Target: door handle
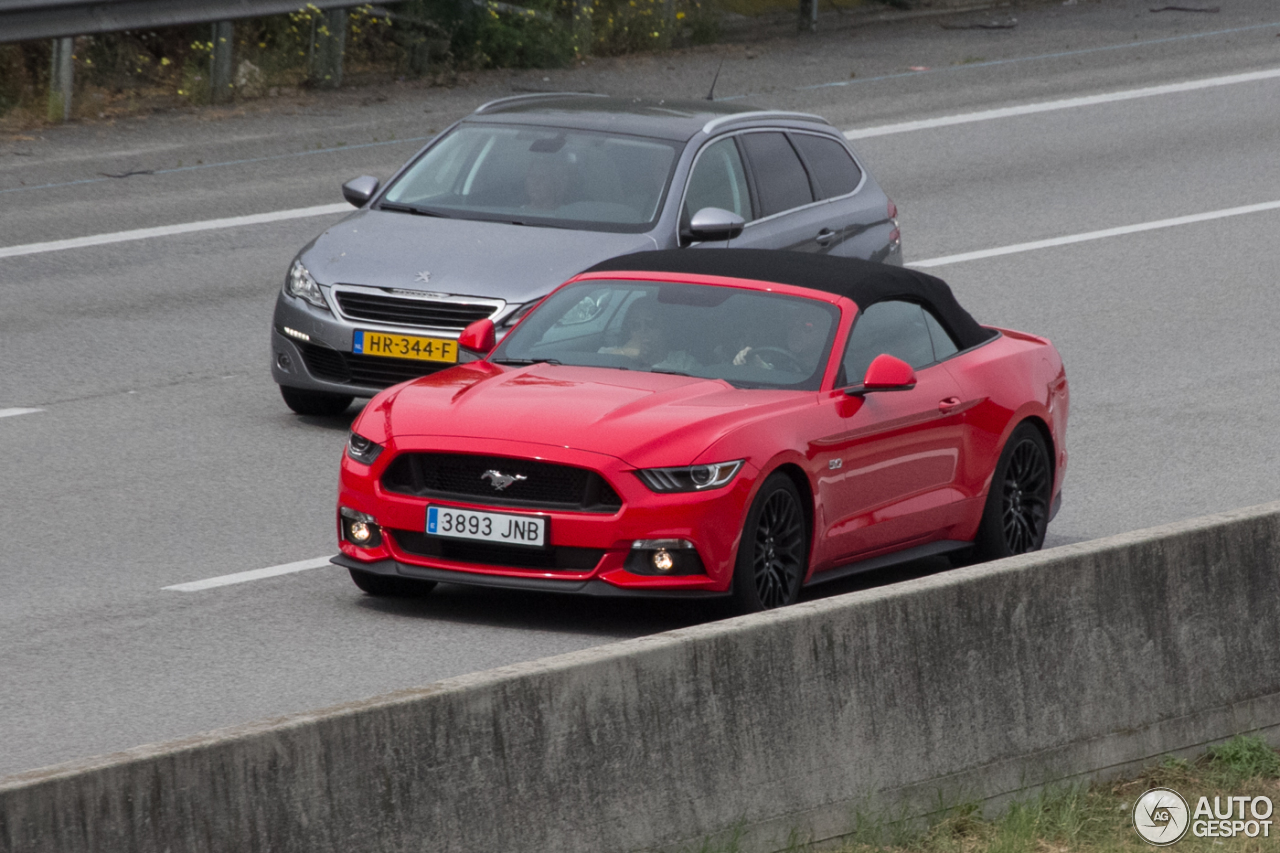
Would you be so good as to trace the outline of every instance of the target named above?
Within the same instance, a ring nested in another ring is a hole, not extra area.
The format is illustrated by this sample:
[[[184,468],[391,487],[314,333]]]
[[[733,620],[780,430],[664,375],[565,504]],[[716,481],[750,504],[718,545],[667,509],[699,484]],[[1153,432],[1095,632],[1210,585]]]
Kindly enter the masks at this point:
[[[952,396],[941,400],[938,405],[939,411],[946,414],[959,405],[961,402],[960,398]]]
[[[815,242],[824,246],[828,244],[837,236],[836,232],[824,227],[824,228],[819,231],[815,238]]]

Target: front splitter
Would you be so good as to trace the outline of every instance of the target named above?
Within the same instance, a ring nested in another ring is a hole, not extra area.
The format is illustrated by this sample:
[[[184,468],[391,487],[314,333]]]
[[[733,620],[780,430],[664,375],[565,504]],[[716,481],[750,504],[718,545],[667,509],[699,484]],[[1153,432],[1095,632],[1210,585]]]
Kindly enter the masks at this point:
[[[602,597],[686,599],[710,599],[727,597],[730,593],[700,590],[624,589],[597,579],[582,581],[564,581],[542,578],[526,578],[486,575],[405,564],[391,559],[365,563],[341,553],[331,558],[332,563],[344,567],[373,574],[472,586],[560,593]]]

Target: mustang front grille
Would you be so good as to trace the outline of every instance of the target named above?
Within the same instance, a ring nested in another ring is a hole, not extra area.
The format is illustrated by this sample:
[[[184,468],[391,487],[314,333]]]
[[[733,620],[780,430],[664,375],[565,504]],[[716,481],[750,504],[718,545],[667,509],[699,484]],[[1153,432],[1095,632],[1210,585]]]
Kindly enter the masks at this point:
[[[518,568],[575,571],[589,571],[597,565],[605,553],[603,549],[568,547],[553,547],[545,549],[534,549],[430,537],[421,532],[393,529],[388,531],[402,550],[413,555],[484,565]]]
[[[334,294],[342,313],[348,318],[382,324],[461,330],[471,323],[492,316],[501,306],[491,303],[473,303],[429,300],[372,294],[366,292],[335,289]]]
[[[611,513],[621,508],[621,498],[600,475],[590,470],[550,463],[500,457],[441,453],[405,453],[396,458],[382,476],[382,486],[390,491],[422,497],[432,497],[495,505],[529,508]]]

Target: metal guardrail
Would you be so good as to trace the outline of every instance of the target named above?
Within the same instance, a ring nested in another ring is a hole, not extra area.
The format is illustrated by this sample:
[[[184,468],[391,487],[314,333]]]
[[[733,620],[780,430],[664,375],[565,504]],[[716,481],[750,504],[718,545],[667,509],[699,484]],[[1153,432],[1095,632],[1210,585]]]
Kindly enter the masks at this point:
[[[149,30],[200,24],[211,24],[210,99],[222,103],[231,97],[232,84],[233,20],[292,13],[308,7],[318,11],[328,20],[319,33],[313,33],[311,78],[320,87],[336,87],[341,83],[347,9],[356,4],[349,0],[127,0],[0,0],[0,44],[49,39],[53,42],[51,57],[48,114],[50,121],[66,121],[71,113],[74,37],[130,30]]]
[[[221,22],[295,12],[309,5],[325,10],[350,7],[357,4],[350,0],[199,0],[65,0],[0,0],[0,43],[61,38],[138,29],[155,29],[193,24]]]

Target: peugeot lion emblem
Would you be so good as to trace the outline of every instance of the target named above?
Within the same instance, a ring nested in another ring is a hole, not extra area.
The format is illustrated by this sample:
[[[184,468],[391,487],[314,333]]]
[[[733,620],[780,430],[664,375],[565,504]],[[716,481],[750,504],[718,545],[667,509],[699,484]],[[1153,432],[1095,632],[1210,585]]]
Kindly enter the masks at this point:
[[[430,271],[422,271],[417,274],[416,281],[424,283],[429,283],[430,279]]]
[[[506,489],[514,483],[526,480],[527,476],[519,474],[511,475],[504,474],[496,470],[491,469],[486,471],[481,475],[481,479],[488,479],[495,490],[501,491]]]

